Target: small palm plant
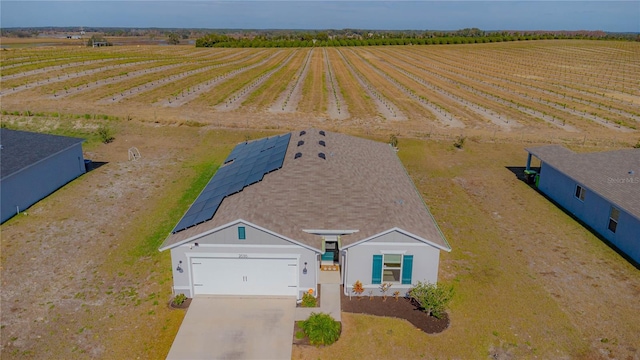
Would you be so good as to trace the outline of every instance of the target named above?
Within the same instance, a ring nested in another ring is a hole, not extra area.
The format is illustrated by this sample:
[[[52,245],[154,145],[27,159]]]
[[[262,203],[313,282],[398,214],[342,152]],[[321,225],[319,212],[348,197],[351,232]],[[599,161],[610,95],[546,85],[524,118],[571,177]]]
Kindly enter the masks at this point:
[[[362,297],[361,296],[364,291],[364,288],[362,283],[358,280],[353,284],[352,292],[357,295],[359,301]]]
[[[390,289],[392,285],[392,283],[383,283],[380,285],[380,289],[383,295],[383,301],[386,301],[387,297],[387,293]]]

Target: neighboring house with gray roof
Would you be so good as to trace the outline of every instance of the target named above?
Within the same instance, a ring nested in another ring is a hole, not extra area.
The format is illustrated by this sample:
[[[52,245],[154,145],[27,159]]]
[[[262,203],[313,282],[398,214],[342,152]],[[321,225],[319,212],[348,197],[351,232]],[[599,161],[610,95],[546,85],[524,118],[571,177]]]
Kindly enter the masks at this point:
[[[23,211],[77,177],[86,172],[82,149],[83,139],[22,131],[11,130],[2,128],[0,132],[0,197],[1,206],[0,222],[4,222],[18,213]]]
[[[527,171],[531,168],[532,155],[540,160],[538,189],[583,222],[636,262],[640,264],[640,149],[634,149],[589,153],[577,153],[558,145],[528,148]]]
[[[439,253],[451,249],[392,147],[387,144],[341,134],[311,129],[304,131],[238,144],[160,248],[171,251],[175,293],[182,293],[190,297],[201,294],[246,295],[293,295],[299,297],[310,289],[317,293],[319,271],[339,271],[347,293],[358,279],[377,295],[381,282],[391,282],[393,290],[407,291],[417,281],[437,282]]]

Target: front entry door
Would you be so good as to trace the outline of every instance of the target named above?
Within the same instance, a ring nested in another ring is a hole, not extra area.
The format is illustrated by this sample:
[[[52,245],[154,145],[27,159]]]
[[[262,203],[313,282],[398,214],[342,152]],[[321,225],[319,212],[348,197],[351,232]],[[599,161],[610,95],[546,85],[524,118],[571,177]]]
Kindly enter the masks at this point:
[[[333,241],[326,241],[325,244],[325,253],[321,256],[322,261],[328,261],[337,262],[338,260],[338,246],[337,242]]]

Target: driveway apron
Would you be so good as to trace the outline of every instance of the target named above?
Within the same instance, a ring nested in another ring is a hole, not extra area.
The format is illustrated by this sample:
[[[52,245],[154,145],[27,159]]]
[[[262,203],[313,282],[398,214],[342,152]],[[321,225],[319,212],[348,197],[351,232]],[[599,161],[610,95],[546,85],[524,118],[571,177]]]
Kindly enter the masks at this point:
[[[191,303],[167,357],[172,360],[202,359],[291,359],[294,320],[296,301],[295,297],[257,297],[219,296],[196,296]]]

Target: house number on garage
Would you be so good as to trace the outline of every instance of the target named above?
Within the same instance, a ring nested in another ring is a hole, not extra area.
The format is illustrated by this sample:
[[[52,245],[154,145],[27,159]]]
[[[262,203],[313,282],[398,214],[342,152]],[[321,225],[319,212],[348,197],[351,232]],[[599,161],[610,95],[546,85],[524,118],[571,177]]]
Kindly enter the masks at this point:
[[[244,259],[248,258],[248,255],[246,254],[239,254],[239,258],[244,258]]]

